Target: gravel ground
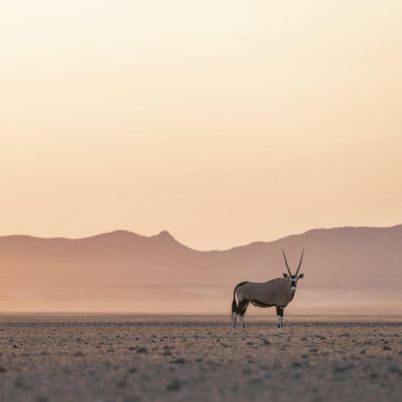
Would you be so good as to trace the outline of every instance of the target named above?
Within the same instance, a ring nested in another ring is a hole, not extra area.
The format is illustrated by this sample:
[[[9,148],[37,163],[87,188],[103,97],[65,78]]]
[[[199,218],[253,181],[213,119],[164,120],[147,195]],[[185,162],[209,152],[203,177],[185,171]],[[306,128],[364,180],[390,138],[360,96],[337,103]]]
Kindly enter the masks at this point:
[[[232,330],[228,319],[224,318],[124,317],[113,316],[41,317],[1,316],[0,321],[0,401],[122,401],[126,402],[143,401],[325,401],[402,401],[402,321],[328,321],[306,320],[294,322],[278,332],[272,320],[249,319],[247,328]]]

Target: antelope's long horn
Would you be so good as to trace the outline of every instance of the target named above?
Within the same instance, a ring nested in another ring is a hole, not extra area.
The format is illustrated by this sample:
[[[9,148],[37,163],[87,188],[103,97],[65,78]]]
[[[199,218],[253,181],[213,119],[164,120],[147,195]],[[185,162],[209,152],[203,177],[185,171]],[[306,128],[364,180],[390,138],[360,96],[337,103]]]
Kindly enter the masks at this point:
[[[288,272],[290,276],[292,275],[289,267],[288,264],[284,250],[282,249],[283,254],[285,262]]]
[[[295,275],[297,276],[302,263],[304,253],[304,249],[303,249],[300,261]]]

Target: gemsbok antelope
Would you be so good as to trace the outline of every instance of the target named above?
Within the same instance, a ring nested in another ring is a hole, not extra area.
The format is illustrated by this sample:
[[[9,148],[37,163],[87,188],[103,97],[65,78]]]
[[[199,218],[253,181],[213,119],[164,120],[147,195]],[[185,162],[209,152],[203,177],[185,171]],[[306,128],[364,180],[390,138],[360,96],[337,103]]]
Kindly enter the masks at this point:
[[[286,257],[285,252],[282,250],[286,266],[288,273],[283,273],[283,278],[276,278],[263,283],[243,282],[239,283],[234,289],[232,308],[233,329],[235,326],[238,315],[242,324],[245,329],[244,318],[247,308],[250,303],[257,307],[265,308],[275,306],[278,320],[277,327],[282,329],[283,323],[284,308],[291,302],[295,295],[298,280],[305,276],[299,273],[303,258],[304,250],[302,252],[299,264],[295,274],[291,273]]]

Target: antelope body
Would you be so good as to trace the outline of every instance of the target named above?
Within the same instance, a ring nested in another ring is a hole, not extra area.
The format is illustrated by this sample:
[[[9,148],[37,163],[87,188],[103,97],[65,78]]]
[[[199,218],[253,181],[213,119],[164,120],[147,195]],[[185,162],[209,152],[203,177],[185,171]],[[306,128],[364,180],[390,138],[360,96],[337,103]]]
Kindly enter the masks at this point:
[[[283,321],[284,309],[293,299],[296,291],[297,281],[304,277],[304,274],[298,274],[302,262],[304,251],[303,252],[297,269],[294,275],[291,272],[287,262],[284,250],[283,254],[288,272],[283,274],[283,278],[276,278],[263,283],[247,282],[240,282],[234,289],[234,293],[232,305],[232,309],[233,327],[235,327],[237,318],[239,316],[244,329],[244,315],[250,303],[255,306],[263,308],[272,307],[276,307],[278,322],[278,328],[283,327]]]

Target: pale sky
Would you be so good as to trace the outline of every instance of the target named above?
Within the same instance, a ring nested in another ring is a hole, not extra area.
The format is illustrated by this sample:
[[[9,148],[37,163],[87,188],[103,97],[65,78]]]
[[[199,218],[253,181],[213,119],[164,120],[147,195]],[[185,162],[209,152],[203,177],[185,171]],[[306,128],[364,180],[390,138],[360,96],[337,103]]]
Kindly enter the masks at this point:
[[[402,1],[344,1],[271,0],[251,1],[176,1],[2,0],[0,4],[0,235],[27,234],[47,237],[56,236],[81,237],[122,228],[149,236],[168,229],[180,242],[198,249],[226,248],[258,240],[270,240],[312,228],[350,225],[389,226],[402,222]]]

